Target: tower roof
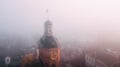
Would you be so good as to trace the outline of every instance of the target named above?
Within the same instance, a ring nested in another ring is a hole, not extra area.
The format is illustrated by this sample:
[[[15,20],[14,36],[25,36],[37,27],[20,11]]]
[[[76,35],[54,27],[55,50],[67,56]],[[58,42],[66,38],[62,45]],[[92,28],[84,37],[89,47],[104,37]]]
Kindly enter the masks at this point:
[[[52,22],[48,19],[45,23],[45,25],[52,25]]]

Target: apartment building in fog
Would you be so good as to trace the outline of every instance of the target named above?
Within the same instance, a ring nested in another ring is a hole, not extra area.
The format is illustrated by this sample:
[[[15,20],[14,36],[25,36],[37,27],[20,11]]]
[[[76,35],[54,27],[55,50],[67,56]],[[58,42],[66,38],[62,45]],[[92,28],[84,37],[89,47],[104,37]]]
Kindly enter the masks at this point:
[[[119,53],[116,52],[109,49],[105,49],[107,50],[102,50],[96,51],[98,50],[90,52],[85,54],[85,66],[88,67],[120,67],[120,57]]]

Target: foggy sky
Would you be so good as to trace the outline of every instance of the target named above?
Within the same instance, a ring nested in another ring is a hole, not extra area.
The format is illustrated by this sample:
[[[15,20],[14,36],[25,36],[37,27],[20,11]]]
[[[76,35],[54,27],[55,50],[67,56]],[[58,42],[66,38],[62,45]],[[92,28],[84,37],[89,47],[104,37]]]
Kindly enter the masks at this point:
[[[94,40],[94,38],[98,38],[105,39],[103,38],[115,40],[120,40],[120,1],[118,0],[0,0],[0,35],[8,34],[12,35],[16,35],[30,37],[38,36],[43,34],[44,23],[47,19],[48,15],[46,12],[46,9],[49,9],[49,18],[52,22],[53,23],[53,27],[54,35],[58,37],[82,40]]]

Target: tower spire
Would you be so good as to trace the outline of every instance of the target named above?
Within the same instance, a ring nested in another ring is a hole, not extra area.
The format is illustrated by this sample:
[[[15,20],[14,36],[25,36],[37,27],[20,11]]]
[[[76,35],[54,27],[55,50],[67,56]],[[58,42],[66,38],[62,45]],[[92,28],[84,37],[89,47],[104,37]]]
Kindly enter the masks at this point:
[[[49,20],[49,11],[50,10],[46,9],[47,16],[47,20]]]

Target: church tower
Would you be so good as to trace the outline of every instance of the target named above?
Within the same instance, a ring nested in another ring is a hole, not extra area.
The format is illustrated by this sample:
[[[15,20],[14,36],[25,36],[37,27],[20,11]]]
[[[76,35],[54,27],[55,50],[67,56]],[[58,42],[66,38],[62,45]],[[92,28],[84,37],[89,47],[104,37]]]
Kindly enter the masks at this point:
[[[52,29],[53,25],[51,21],[49,20],[49,16],[47,16],[47,21],[44,22],[44,33],[41,39],[40,40],[39,48],[58,48],[58,44],[56,39],[53,35],[53,30]],[[46,13],[49,15],[48,9],[47,11],[46,9]]]
[[[52,26],[52,22],[49,20],[47,20],[44,24],[44,34],[42,38],[41,37],[39,46],[41,46],[41,48],[58,48],[58,44],[56,39],[53,35]]]
[[[53,36],[52,27],[52,22],[48,19],[44,24],[44,35],[47,36]]]
[[[53,34],[52,26],[54,25],[52,23],[48,18],[46,22],[45,20],[44,27],[44,33],[41,39],[40,40],[38,46],[39,44],[39,60],[43,63],[43,67],[60,67],[60,48],[58,47],[58,43],[56,39]]]

